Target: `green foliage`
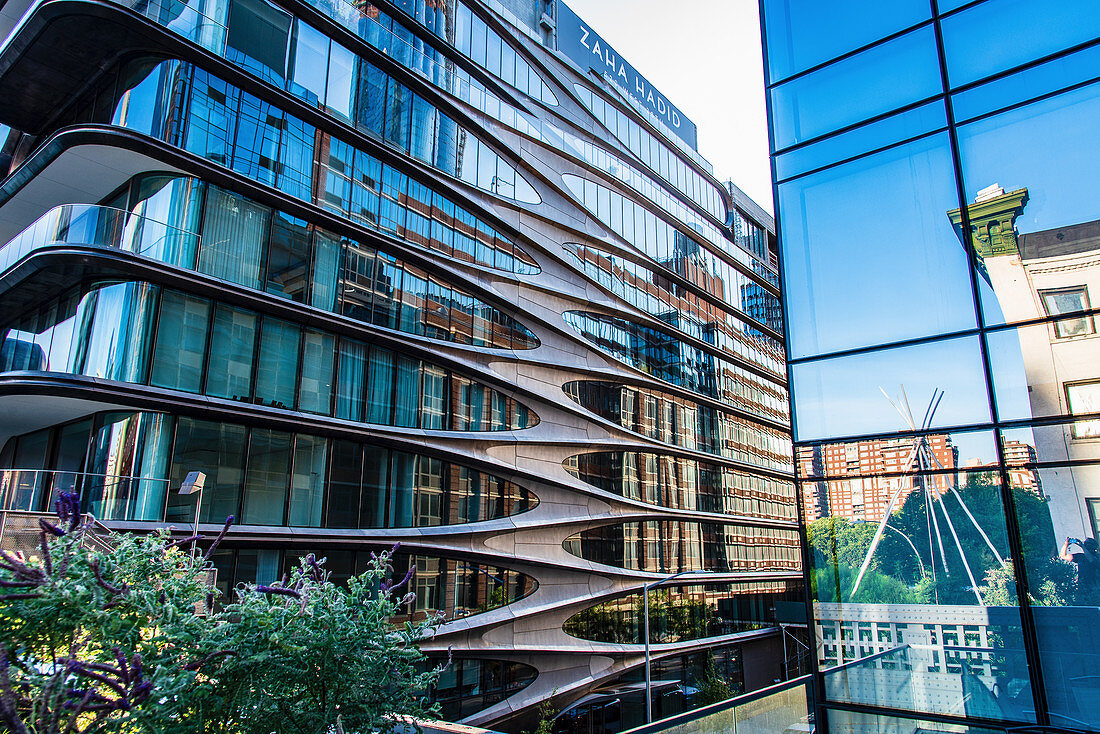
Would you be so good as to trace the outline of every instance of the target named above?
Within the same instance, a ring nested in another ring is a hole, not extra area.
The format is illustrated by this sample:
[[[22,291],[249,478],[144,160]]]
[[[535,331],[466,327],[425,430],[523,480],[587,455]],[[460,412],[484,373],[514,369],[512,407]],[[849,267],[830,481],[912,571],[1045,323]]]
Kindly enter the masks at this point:
[[[422,694],[438,677],[439,670],[428,670],[417,644],[440,621],[436,619],[395,628],[389,620],[411,596],[386,586],[391,553],[381,553],[364,574],[351,579],[345,589],[333,584],[322,564],[309,555],[282,585],[244,587],[220,611],[201,615],[213,598],[206,583],[205,558],[195,558],[166,535],[113,535],[113,551],[93,551],[86,542],[87,527],[75,514],[66,531],[45,525],[54,534],[31,560],[3,554],[0,566],[0,729],[20,734],[86,733],[91,734],[269,734],[273,732],[392,732],[395,714],[431,716]]]
[[[927,511],[924,491],[913,491],[892,515],[854,599],[850,597],[855,576],[869,548],[879,523],[852,522],[835,516],[819,519],[806,528],[815,571],[811,578],[817,600],[886,603],[974,604],[976,600],[957,548],[962,545],[983,601],[987,605],[1016,604],[1015,587],[1010,571],[1003,568],[962,506],[959,496],[1003,559],[1010,560],[1001,490],[988,473],[970,472],[957,497],[950,492],[932,506],[939,526],[939,537]],[[1072,567],[1054,556],[1055,546],[1053,528],[1047,500],[1031,491],[1019,490],[1012,493],[1033,596],[1039,604],[1054,605],[1074,599]],[[958,536],[958,546],[947,524],[948,517]],[[948,572],[944,573],[941,544]]]
[[[700,706],[707,705],[727,700],[737,694],[727,678],[722,675],[716,664],[713,653],[708,652],[704,667],[697,684],[696,700]]]
[[[394,713],[431,717],[422,694],[438,677],[438,671],[416,672],[424,659],[416,644],[437,620],[395,628],[389,621],[412,596],[401,598],[383,590],[383,578],[388,571],[388,555],[382,555],[365,574],[350,579],[346,588],[337,587],[312,555],[303,559],[284,587],[247,587],[235,603],[227,605],[204,642],[203,653],[218,662],[199,669],[217,684],[204,688],[195,714],[201,721],[201,731],[240,734],[269,734],[273,720],[280,722],[280,732],[325,732],[340,716],[344,731],[389,733],[395,728]],[[233,651],[233,656],[218,657],[220,651]]]
[[[186,697],[197,675],[186,666],[195,659],[192,652],[201,641],[210,622],[195,615],[196,605],[204,605],[207,593],[198,565],[164,536],[119,536],[116,548],[109,554],[85,548],[86,526],[77,525],[66,534],[44,542],[37,558],[27,561],[5,554],[0,565],[0,584],[7,593],[0,597],[0,648],[5,660],[0,681],[0,720],[15,733],[163,731],[187,714]]]
[[[548,698],[544,700],[535,708],[535,712],[537,719],[535,729],[527,734],[552,734],[555,711],[552,702],[552,697],[557,693],[556,689]]]

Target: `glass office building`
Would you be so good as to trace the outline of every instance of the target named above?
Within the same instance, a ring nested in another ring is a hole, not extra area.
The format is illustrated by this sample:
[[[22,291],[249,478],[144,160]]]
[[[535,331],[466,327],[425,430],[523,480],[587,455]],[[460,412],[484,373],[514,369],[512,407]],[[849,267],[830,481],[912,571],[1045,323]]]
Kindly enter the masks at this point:
[[[705,681],[720,680],[729,692],[755,689],[797,672],[773,609],[800,596],[802,584],[778,281],[770,217],[715,176],[696,150],[692,123],[564,5],[536,0],[117,0],[9,0],[0,7],[0,174],[0,469],[4,508],[45,512],[60,491],[78,491],[85,508],[117,530],[145,531],[198,519],[208,533],[233,514],[238,520],[215,559],[223,593],[244,582],[270,583],[307,551],[323,556],[338,580],[363,568],[372,550],[402,543],[394,574],[412,571],[408,618],[443,609],[448,621],[423,649],[454,660],[434,694],[448,719],[521,730],[536,704],[552,696],[563,729],[626,728],[641,714],[643,585],[685,571],[651,598],[656,716],[706,703]],[[207,474],[201,508],[177,489],[191,470]]]
[[[816,636],[818,725],[832,732],[984,731],[1024,723],[1073,731],[1100,731],[1100,554],[1100,347],[1095,310],[1100,284],[1100,204],[1090,180],[1100,161],[1100,14],[1092,2],[905,0],[887,3],[762,0],[766,72],[787,331],[797,477]]]

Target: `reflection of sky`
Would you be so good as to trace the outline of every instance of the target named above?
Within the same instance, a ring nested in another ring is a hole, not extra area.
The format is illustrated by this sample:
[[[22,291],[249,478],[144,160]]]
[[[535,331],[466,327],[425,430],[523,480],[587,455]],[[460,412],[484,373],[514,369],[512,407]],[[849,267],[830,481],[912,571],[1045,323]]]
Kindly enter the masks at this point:
[[[780,186],[779,196],[783,219],[783,255],[787,278],[786,303],[789,312],[790,352],[793,358],[974,328],[975,316],[966,254],[946,212],[958,207],[947,136],[936,135]]]
[[[1030,200],[1016,224],[1020,232],[1028,233],[1100,219],[1100,201],[1095,183],[1100,166],[1100,147],[1097,143],[1100,117],[1100,84],[1090,86],[977,122],[959,127],[959,139],[966,191],[971,200],[978,190],[997,182],[1007,191],[1027,187]]]
[[[918,426],[935,389],[943,390],[945,395],[932,421],[932,427],[959,426],[988,422],[990,415],[980,353],[976,336],[890,349],[792,366],[793,391],[796,397],[795,439],[801,441],[884,432],[908,430],[906,423],[882,393],[880,386],[895,402],[903,387]]]

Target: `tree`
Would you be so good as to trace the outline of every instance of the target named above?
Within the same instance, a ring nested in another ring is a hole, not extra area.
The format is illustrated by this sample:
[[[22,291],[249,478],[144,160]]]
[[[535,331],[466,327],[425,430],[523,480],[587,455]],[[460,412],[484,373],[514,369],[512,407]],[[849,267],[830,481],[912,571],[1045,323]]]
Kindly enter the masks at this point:
[[[198,538],[173,541],[167,533],[142,536],[119,533],[109,553],[88,546],[89,523],[79,515],[76,496],[65,494],[59,502],[60,526],[44,522],[37,557],[28,559],[0,552],[0,721],[14,734],[149,732],[159,734],[268,734],[272,732],[391,732],[397,724],[393,714],[432,715],[423,694],[438,677],[439,669],[428,669],[416,644],[440,621],[436,618],[395,628],[389,619],[412,598],[400,591],[409,578],[388,587],[392,551],[378,554],[369,569],[342,588],[333,584],[321,561],[309,556],[283,582],[269,586],[246,585],[217,612],[210,611],[214,595],[206,584],[205,557],[195,558],[186,548]]]

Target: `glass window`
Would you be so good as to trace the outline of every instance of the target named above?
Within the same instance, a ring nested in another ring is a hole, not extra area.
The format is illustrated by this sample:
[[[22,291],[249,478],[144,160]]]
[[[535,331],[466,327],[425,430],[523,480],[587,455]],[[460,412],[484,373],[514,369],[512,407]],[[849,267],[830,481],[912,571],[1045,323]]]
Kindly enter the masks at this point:
[[[421,410],[421,427],[430,430],[445,430],[447,426],[446,418],[447,412],[447,371],[439,367],[424,364]]]
[[[291,478],[291,483],[288,522],[289,526],[310,527],[320,527],[322,522],[324,488],[328,450],[328,440],[317,436],[298,435],[295,440],[293,472]]]
[[[958,208],[951,158],[946,135],[936,135],[783,184],[779,188],[784,267],[787,274],[786,302],[791,358],[795,358],[973,328],[976,320],[967,255],[947,213]]]
[[[1046,314],[1053,316],[1062,314],[1088,311],[1090,307],[1087,286],[1083,286],[1052,290],[1039,291]],[[1094,318],[1090,315],[1075,319],[1066,319],[1055,322],[1056,335],[1060,338],[1067,338],[1095,334]]]
[[[150,378],[150,385],[198,393],[201,389],[207,333],[209,328],[211,305],[208,300],[194,297],[177,291],[165,290],[161,296]]]
[[[387,84],[390,80],[389,76],[373,65],[360,59],[360,91],[358,104],[356,112],[356,121],[359,128],[372,131],[379,136],[383,134],[385,122],[386,100],[386,92]]]
[[[1100,32],[1100,17],[1092,0],[1061,0],[1055,3],[1038,3],[1034,0],[998,0],[978,4],[942,20],[944,51],[952,87],[966,84],[996,73],[1094,39]]]
[[[408,527],[415,527],[415,518],[414,514],[417,477],[416,473],[417,455],[399,451],[392,451],[391,487],[388,526],[397,528]]]
[[[857,0],[841,3],[822,3],[815,0],[766,0],[764,6],[768,67],[772,83],[878,40],[930,17],[930,5],[924,0],[900,0],[884,6],[871,0]]]
[[[326,96],[326,106],[328,110],[346,119],[351,120],[355,97],[355,82],[354,75],[357,64],[357,58],[351,51],[332,41],[329,54],[329,63]]]
[[[269,227],[271,210],[226,190],[211,186],[207,200],[198,265],[198,271],[251,288],[258,288],[263,249]]]
[[[303,334],[302,368],[301,383],[299,393],[299,410],[309,412],[330,415],[332,411],[331,399],[335,344],[335,338],[330,334],[308,329]]]
[[[202,521],[220,523],[230,515],[239,516],[239,504],[245,459],[246,429],[242,426],[198,420],[186,417],[178,417],[171,464],[171,487],[178,488],[190,471],[202,471],[207,477],[203,494]],[[167,522],[188,522],[194,519],[194,498],[171,491],[168,496]]]
[[[356,421],[363,420],[364,397],[366,388],[367,345],[358,341],[341,338],[339,350],[339,372],[336,396],[336,417]]]
[[[188,118],[185,146],[187,150],[223,165],[229,165],[232,157],[230,147],[235,135],[236,122],[239,111],[240,91],[225,82],[196,69],[192,86],[190,111],[192,116]]]
[[[331,528],[357,528],[359,523],[360,485],[362,478],[362,447],[358,444],[347,441],[333,440],[329,478],[328,503],[325,525]]]
[[[397,362],[396,385],[394,389],[395,403],[394,425],[404,427],[417,427],[418,410],[420,405],[419,385],[420,379],[420,360],[400,355]]]
[[[262,324],[260,344],[257,356],[256,384],[255,395],[258,400],[277,407],[293,409],[298,372],[300,328],[294,324],[269,317],[265,317]]]
[[[297,302],[304,302],[309,272],[308,267],[310,251],[310,226],[306,221],[275,211],[269,243],[265,291]]]
[[[339,288],[339,277],[343,244],[336,236],[320,231],[314,230],[314,244],[310,286],[310,302],[312,306],[328,311],[335,311],[337,295]]]
[[[256,72],[267,81],[284,78],[291,15],[262,0],[231,0],[227,23],[226,58]]]
[[[789,82],[771,89],[774,146],[779,150],[943,92],[933,29],[926,27]]]
[[[379,447],[368,446],[364,448],[362,479],[362,499],[359,526],[365,528],[377,528],[384,527],[387,505],[387,490],[389,483],[390,451]]]
[[[295,24],[296,40],[291,77],[293,82],[290,88],[293,93],[317,105],[326,99],[327,60],[329,56],[329,38],[300,20]]]
[[[791,366],[792,390],[799,396],[795,406],[795,437],[798,442],[843,436],[921,429],[923,416],[939,390],[945,394],[931,418],[930,427],[971,425],[990,422],[990,414],[982,360],[976,337],[965,337],[912,346],[880,350]]]
[[[291,434],[259,428],[252,430],[248,453],[248,465],[245,477],[242,523],[256,525],[283,525],[291,451]]]
[[[232,168],[253,179],[269,185],[274,185],[276,181],[278,154],[282,129],[285,123],[283,111],[272,105],[250,94],[242,92],[240,112],[237,121],[237,133],[235,141]]]
[[[1100,380],[1066,384],[1065,388],[1070,413],[1074,415],[1100,413]],[[1100,438],[1100,418],[1084,420],[1079,420],[1074,423],[1073,434],[1075,438]]]
[[[1100,84],[1093,84],[959,127],[959,147],[968,205],[972,245],[983,258],[983,314],[987,324],[1037,319],[1046,314],[1036,292],[1089,285],[1098,246],[1094,232],[1100,215],[1100,201],[1081,188],[1090,186],[1100,161],[1100,145],[1096,144],[1095,121],[1100,118]]]
[[[256,314],[219,303],[215,310],[206,377],[205,394],[213,396],[247,401],[251,397],[252,371],[256,326]]]
[[[373,347],[370,352],[368,395],[366,422],[387,425],[391,425],[392,416],[394,369],[395,356],[393,352],[382,348]]]

